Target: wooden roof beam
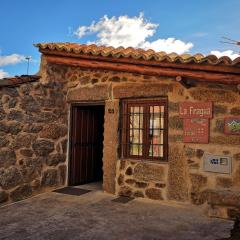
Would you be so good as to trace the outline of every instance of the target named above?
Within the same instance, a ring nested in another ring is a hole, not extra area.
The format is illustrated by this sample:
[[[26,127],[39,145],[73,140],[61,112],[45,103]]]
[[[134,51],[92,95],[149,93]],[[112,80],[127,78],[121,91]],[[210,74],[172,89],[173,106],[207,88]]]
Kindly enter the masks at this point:
[[[96,60],[90,60],[78,58],[62,56],[49,55],[45,55],[47,61],[52,63],[66,65],[75,66],[88,69],[94,69],[115,71],[124,72],[134,73],[139,74],[157,76],[165,76],[177,78],[175,77],[180,76],[183,78],[195,79],[200,82],[208,82],[226,84],[231,85],[236,84],[240,84],[240,74],[223,73],[213,72],[209,72],[197,70],[174,68],[155,66],[146,66],[148,65],[142,66],[133,64],[112,62],[108,62]]]
[[[84,59],[91,61],[90,60],[106,62],[119,63],[124,63],[143,66],[149,66],[162,67],[175,68],[193,70],[200,70],[208,72],[230,73],[235,74],[240,74],[240,67],[228,65],[213,65],[205,63],[191,63],[171,62],[165,61],[147,60],[141,59],[143,58],[138,59],[119,57],[119,58],[108,56],[106,56],[108,57],[83,54],[78,54],[70,52],[60,51],[44,49],[40,49],[40,52],[46,55],[50,55],[66,57],[70,57]]]

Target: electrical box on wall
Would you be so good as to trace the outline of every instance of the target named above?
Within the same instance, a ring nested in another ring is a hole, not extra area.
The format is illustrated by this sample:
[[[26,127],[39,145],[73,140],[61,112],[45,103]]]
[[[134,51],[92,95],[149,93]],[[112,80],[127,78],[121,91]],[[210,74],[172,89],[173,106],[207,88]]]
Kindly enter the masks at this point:
[[[232,170],[232,161],[231,157],[227,156],[218,155],[206,154],[204,156],[204,160],[203,167],[204,171],[213,172],[218,173],[231,174]]]

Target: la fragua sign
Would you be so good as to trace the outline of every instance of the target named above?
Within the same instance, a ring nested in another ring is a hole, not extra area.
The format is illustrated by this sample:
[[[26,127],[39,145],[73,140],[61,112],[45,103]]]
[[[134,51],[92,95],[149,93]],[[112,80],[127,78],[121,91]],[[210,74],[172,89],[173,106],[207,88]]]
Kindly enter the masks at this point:
[[[207,119],[211,119],[212,117],[212,102],[183,102],[179,104],[179,114],[180,118],[198,118],[203,119],[201,118]]]
[[[209,119],[213,118],[212,109],[212,102],[183,102],[179,104],[179,114],[180,118],[183,118],[183,124],[184,132],[183,141],[186,143],[208,143],[209,141]]]

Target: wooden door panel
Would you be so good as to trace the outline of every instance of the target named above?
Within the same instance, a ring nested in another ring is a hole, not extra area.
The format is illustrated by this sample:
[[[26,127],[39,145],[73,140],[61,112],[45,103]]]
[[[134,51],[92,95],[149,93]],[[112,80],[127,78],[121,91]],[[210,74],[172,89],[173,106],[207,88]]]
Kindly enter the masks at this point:
[[[100,180],[102,176],[102,164],[103,132],[104,110],[103,106],[82,106],[78,107],[73,107],[72,114],[72,137],[71,135],[72,143],[71,151],[70,174],[70,185],[76,185],[94,181]]]

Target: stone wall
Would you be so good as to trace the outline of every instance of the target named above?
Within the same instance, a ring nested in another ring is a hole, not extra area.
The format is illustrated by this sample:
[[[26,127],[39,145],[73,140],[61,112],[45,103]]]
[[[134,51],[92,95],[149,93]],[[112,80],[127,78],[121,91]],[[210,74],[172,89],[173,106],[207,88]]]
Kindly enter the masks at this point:
[[[126,160],[119,160],[118,163],[117,169],[119,169],[119,173],[117,177],[117,191],[119,195],[127,196],[132,197],[145,197],[156,200],[160,200],[167,199],[166,187],[167,179],[167,171],[168,165],[162,166],[161,164],[147,163],[142,161]]]
[[[155,199],[167,199],[167,190],[166,186],[167,182],[168,164],[145,164],[144,169],[139,161],[118,160],[118,154],[119,132],[117,131],[119,126],[119,115],[118,117],[119,105],[118,100],[127,97],[140,97],[165,96],[174,91],[174,84],[171,78],[159,78],[140,75],[127,73],[122,73],[107,71],[94,71],[82,70],[75,67],[71,67],[66,74],[69,80],[68,85],[68,90],[67,99],[69,103],[83,101],[105,101],[105,118],[104,141],[104,153],[103,162],[104,178],[103,187],[105,191],[121,195],[134,196],[138,197],[143,196]],[[140,179],[140,172],[145,170],[145,165],[149,168],[148,178]],[[157,178],[159,169],[163,170],[160,178],[152,179],[150,175],[154,174]],[[108,109],[114,108],[114,114],[109,114]],[[135,177],[138,173],[138,178]]]
[[[116,169],[115,188],[116,194],[137,197],[145,197],[153,199],[159,199],[183,201],[188,201],[194,204],[202,204],[206,202],[211,202],[209,192],[217,190],[223,194],[230,189],[234,194],[234,190],[239,191],[240,179],[240,136],[225,135],[223,131],[224,116],[239,116],[240,112],[240,96],[235,86],[198,84],[194,88],[187,89],[170,78],[145,76],[136,74],[111,72],[112,71],[95,71],[79,70],[73,66],[69,70],[70,75],[68,84],[69,88],[67,99],[70,103],[74,101],[92,101],[103,100],[109,102],[123,98],[136,97],[146,97],[167,96],[169,101],[169,151],[168,162],[149,163],[145,161],[122,159],[117,161]],[[193,144],[183,143],[183,123],[178,114],[179,102],[183,101],[202,102],[211,101],[214,103],[214,117],[210,122],[210,140],[209,144]],[[220,154],[233,156],[233,171],[231,175],[203,172],[203,157],[204,153]],[[117,133],[111,132],[105,129],[105,141],[111,133],[118,137]],[[115,128],[115,124],[109,120],[108,129]],[[111,143],[105,142],[105,147],[111,148]],[[105,158],[106,162],[112,160]]]
[[[0,178],[0,201],[15,200],[20,199],[13,196],[22,192],[26,193],[23,197],[43,191],[51,187],[59,186],[66,183],[67,152],[68,108],[72,102],[105,101],[105,121],[103,166],[104,172],[104,190],[121,195],[157,199],[187,201],[197,204],[209,203],[216,208],[223,206],[215,199],[220,198],[231,191],[234,199],[238,199],[238,195],[240,187],[240,137],[223,134],[223,121],[225,116],[240,116],[240,95],[233,86],[198,84],[194,88],[186,89],[172,78],[144,76],[137,74],[82,69],[75,67],[48,64],[43,61],[40,73],[42,77],[39,82],[24,84],[15,88],[4,88],[0,90],[1,101],[0,110],[0,146],[1,150],[0,165],[1,171]],[[169,154],[167,162],[150,162],[126,159],[119,159],[118,152],[119,134],[118,130],[119,118],[119,102],[122,98],[161,97],[168,97],[169,105]],[[214,117],[210,122],[210,144],[191,144],[183,143],[183,123],[178,114],[179,102],[184,101],[214,101]],[[232,175],[203,172],[203,153],[221,154],[233,156],[233,170]],[[236,210],[232,202],[223,204],[231,207],[231,214]],[[113,108],[115,114],[109,114],[108,108]]]
[[[68,123],[68,107],[66,103],[66,88],[65,75],[66,69],[54,67],[43,62],[41,69],[42,78],[38,81],[26,83],[13,87],[4,87],[0,89],[0,204],[20,200],[65,184],[66,180],[67,166],[66,167]]]
[[[105,102],[105,112],[104,131],[104,135],[103,156],[103,189],[108,192],[114,194],[115,192],[115,184],[116,168],[118,153],[117,155],[118,143],[118,125],[119,113],[118,109],[119,103],[118,99],[113,101],[111,100]],[[110,114],[107,110],[109,109],[113,110]]]

